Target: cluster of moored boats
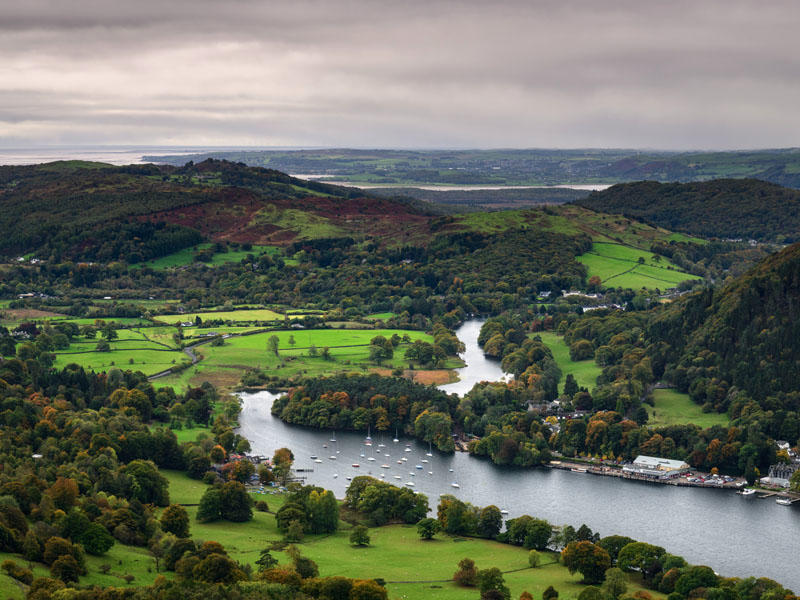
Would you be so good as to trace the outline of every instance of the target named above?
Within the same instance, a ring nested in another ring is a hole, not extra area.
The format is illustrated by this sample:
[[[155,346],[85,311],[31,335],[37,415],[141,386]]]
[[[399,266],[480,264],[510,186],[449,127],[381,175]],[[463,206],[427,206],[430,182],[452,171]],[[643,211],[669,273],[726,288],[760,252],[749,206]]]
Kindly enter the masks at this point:
[[[380,454],[382,458],[388,459],[392,457],[386,449],[386,445],[382,443],[374,445],[369,431],[363,443],[363,445],[359,458],[364,459],[368,463],[377,462],[375,453]],[[419,463],[415,465],[413,470],[408,473],[409,478],[416,477],[418,471],[427,472],[428,475],[433,475],[432,464],[433,455],[430,443],[425,458],[420,458]],[[388,461],[379,466],[383,471],[378,474],[379,478],[386,479],[386,474],[393,467]],[[402,468],[408,463],[408,456],[402,456],[394,462]],[[337,448],[333,453],[328,456],[328,460],[337,460],[340,452]],[[403,454],[413,452],[411,443],[406,443]],[[310,459],[317,463],[323,463],[322,459],[316,455],[311,455]],[[361,462],[356,461],[351,464],[351,468],[357,469],[361,468]],[[329,441],[334,449],[337,441],[334,433]],[[410,479],[403,484],[409,487],[415,487],[415,482]],[[402,475],[395,474],[391,477],[396,480],[403,480]],[[459,483],[454,480],[450,485],[454,488],[460,488]],[[391,442],[400,443],[399,439],[395,437]],[[352,476],[346,476],[347,481],[352,480]],[[323,446],[326,450],[329,446],[326,442]],[[334,473],[333,478],[338,478],[338,473]],[[453,472],[452,467],[449,472]]]

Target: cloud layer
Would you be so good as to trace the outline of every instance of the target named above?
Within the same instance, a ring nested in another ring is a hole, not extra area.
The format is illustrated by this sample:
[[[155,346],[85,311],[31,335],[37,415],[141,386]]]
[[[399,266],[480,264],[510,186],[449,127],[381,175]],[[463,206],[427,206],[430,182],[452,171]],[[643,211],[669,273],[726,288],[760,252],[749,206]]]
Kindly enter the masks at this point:
[[[226,145],[283,145],[409,147],[568,147],[731,148],[800,146],[800,36],[800,4],[794,0],[752,1],[641,0],[385,1],[143,0],[28,0],[0,11],[0,145],[107,143]]]

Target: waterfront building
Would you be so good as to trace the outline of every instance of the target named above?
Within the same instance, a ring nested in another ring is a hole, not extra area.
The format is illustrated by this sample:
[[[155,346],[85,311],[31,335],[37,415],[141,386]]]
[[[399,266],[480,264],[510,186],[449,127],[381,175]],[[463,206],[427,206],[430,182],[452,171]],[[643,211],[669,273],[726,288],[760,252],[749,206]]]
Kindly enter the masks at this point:
[[[623,471],[628,474],[656,479],[671,479],[682,475],[689,471],[689,465],[683,461],[640,455],[632,463],[624,466]]]

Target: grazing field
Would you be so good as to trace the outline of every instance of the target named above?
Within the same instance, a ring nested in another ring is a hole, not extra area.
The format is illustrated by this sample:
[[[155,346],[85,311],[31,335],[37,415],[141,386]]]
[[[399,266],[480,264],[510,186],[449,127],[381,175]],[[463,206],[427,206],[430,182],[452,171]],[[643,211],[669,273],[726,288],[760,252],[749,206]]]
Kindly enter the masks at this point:
[[[591,391],[596,387],[596,381],[602,370],[593,359],[578,361],[572,361],[569,354],[569,348],[562,336],[552,332],[537,332],[531,336],[537,335],[541,337],[543,343],[549,347],[558,365],[562,372],[562,377],[559,383],[559,390],[563,392],[563,385],[567,375],[572,374],[576,381],[579,387],[584,387]]]
[[[362,371],[375,368],[379,365],[369,359],[369,345],[371,338],[381,335],[389,339],[394,333],[402,337],[406,335],[412,341],[419,339],[432,343],[433,336],[417,331],[379,329],[373,330],[337,329],[305,330],[292,330],[272,331],[227,339],[223,346],[204,345],[195,351],[203,356],[202,360],[183,372],[157,380],[158,386],[169,385],[180,388],[208,381],[216,385],[229,388],[237,385],[245,369],[264,369],[269,374],[283,377],[324,375],[340,372]],[[385,361],[380,366],[385,368],[401,368],[408,365],[403,357],[407,344],[402,343],[395,349],[393,358]],[[273,336],[279,337],[278,356],[267,350],[268,339]],[[449,359],[444,368],[454,368],[463,364],[457,359]],[[323,358],[321,354],[324,347],[329,347],[330,361]],[[318,355],[312,357],[312,347],[316,348]],[[290,338],[294,338],[294,345],[289,343]]]
[[[714,412],[708,413],[703,412],[701,406],[693,402],[688,395],[681,393],[674,389],[656,389],[653,393],[655,404],[654,408],[644,404],[647,408],[649,417],[648,426],[666,426],[691,423],[703,428],[711,427],[716,425],[727,426],[729,422],[727,415]]]
[[[165,323],[172,324],[183,322],[194,322],[197,315],[204,321],[214,321],[219,320],[223,321],[238,322],[271,321],[282,320],[286,317],[282,314],[269,309],[243,309],[239,310],[204,312],[198,312],[170,315],[159,315],[152,318],[157,321]],[[303,314],[299,313],[291,315],[287,318],[303,318]]]
[[[590,251],[576,258],[587,267],[589,277],[598,276],[605,287],[619,287],[637,289],[644,287],[664,289],[674,287],[683,280],[698,279],[697,277],[681,271],[670,261],[646,251],[615,243],[601,242],[594,242]]]
[[[116,329],[118,338],[109,342],[110,352],[100,352],[96,350],[97,344],[103,338],[89,339],[81,337],[75,339],[66,350],[55,352],[56,359],[53,365],[57,368],[62,368],[69,364],[74,363],[96,372],[105,371],[115,366],[123,370],[129,369],[150,375],[167,369],[188,359],[184,353],[176,349],[171,337],[168,340],[158,328],[137,330],[131,329]],[[160,332],[165,341],[158,340]]]

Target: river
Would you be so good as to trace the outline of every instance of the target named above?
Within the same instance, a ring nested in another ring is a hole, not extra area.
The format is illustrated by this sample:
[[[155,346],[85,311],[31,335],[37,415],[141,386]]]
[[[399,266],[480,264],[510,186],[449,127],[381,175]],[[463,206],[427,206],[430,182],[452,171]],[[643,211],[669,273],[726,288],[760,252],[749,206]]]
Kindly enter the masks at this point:
[[[426,494],[434,511],[439,495],[446,492],[478,506],[493,504],[509,512],[507,518],[528,514],[546,519],[555,524],[587,525],[602,535],[620,534],[662,546],[694,564],[707,564],[725,576],[768,576],[795,590],[800,590],[800,571],[796,562],[800,543],[800,514],[797,506],[779,506],[771,499],[745,498],[730,491],[651,484],[559,470],[502,468],[464,453],[442,454],[434,449],[432,458],[425,455],[429,448],[410,438],[393,444],[391,436],[374,435],[372,447],[363,446],[364,434],[335,431],[335,443],[330,441],[334,433],[286,425],[269,413],[275,395],[268,392],[243,393],[240,433],[250,441],[254,453],[271,456],[276,448],[290,447],[296,458],[294,467],[311,469],[306,481],[333,490],[337,497],[343,497],[348,484],[346,477],[370,474],[400,486],[412,481],[414,490]],[[485,359],[476,341],[481,322],[474,319],[461,326],[456,332],[468,348],[462,356],[469,366],[461,371],[462,381],[444,386],[448,391],[462,393],[469,382],[497,379],[502,374],[496,362]],[[321,463],[313,462],[311,455],[319,456]],[[399,465],[396,460],[408,459]]]

